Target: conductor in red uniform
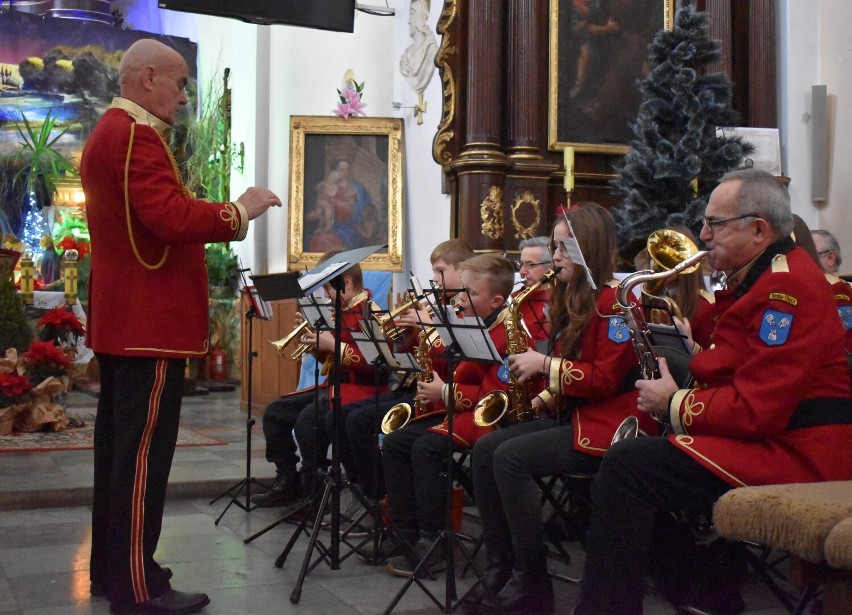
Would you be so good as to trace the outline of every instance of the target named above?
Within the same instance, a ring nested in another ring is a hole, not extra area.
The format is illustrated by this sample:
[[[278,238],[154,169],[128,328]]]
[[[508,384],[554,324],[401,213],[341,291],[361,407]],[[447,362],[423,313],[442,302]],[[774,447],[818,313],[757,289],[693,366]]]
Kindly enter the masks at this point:
[[[652,548],[652,530],[657,513],[709,514],[713,503],[728,490],[741,486],[852,479],[852,458],[847,451],[852,436],[852,398],[843,342],[844,333],[830,288],[818,266],[790,237],[792,226],[789,195],[773,176],[761,171],[749,170],[727,174],[709,198],[700,237],[709,251],[708,264],[727,275],[727,288],[716,293],[715,314],[716,324],[709,347],[693,356],[690,367],[696,386],[679,390],[662,361],[660,379],[637,381],[639,409],[671,423],[673,434],[665,438],[639,438],[620,441],[608,450],[592,487],[593,505],[582,588],[575,614],[641,614],[643,582]]]
[[[210,602],[206,594],[189,594],[170,589],[171,571],[158,565],[153,558],[159,538],[167,483],[177,436],[186,359],[204,356],[208,350],[208,301],[204,243],[243,240],[250,220],[264,213],[269,206],[282,204],[276,195],[266,189],[250,188],[235,202],[211,203],[195,198],[183,184],[164,137],[186,100],[188,68],[180,54],[160,42],[144,38],[129,47],[120,64],[121,97],[115,98],[89,137],[82,156],[81,172],[92,244],[88,344],[95,352],[100,365],[101,389],[95,425],[95,464],[92,526],[91,594],[108,596],[112,613],[192,613]]]

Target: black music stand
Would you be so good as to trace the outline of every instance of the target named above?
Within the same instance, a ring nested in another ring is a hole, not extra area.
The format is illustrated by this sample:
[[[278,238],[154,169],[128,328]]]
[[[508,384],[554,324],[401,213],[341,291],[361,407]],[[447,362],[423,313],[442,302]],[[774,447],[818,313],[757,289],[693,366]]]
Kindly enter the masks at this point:
[[[472,538],[462,535],[453,529],[452,524],[453,422],[455,410],[455,395],[451,393],[447,396],[447,437],[445,489],[445,527],[422,557],[410,576],[383,613],[390,614],[412,584],[416,583],[427,596],[445,613],[450,613],[460,606],[466,596],[476,587],[476,583],[454,604],[457,596],[453,548],[457,547],[467,561],[467,565],[472,568],[479,582],[488,590],[488,594],[496,601],[496,596],[485,581],[485,577],[464,545],[464,541],[472,542]],[[452,392],[454,371],[460,359],[491,363],[502,363],[503,359],[496,351],[484,324],[477,316],[461,319],[444,306],[439,306],[441,322],[436,327],[447,349],[448,369],[447,385]],[[419,577],[429,572],[427,564],[431,555],[443,542],[446,562],[445,583],[445,599],[442,604],[423,583]],[[467,292],[465,288],[458,292]]]
[[[244,544],[248,544],[257,538],[283,523],[299,519],[297,530],[291,537],[283,552],[276,560],[275,567],[281,567],[287,555],[299,536],[304,531],[308,517],[302,514],[312,503],[312,498],[304,498],[293,505],[278,519],[265,527],[244,539]],[[312,293],[299,300],[299,307],[307,321],[311,323],[312,329],[317,333],[334,330],[333,318],[328,309],[328,304],[320,304]],[[314,373],[313,402],[315,409],[319,404],[319,397],[320,387],[319,383],[320,365],[319,361],[314,361]]]
[[[335,294],[334,325],[335,341],[330,385],[332,393],[329,401],[332,407],[331,466],[325,477],[325,487],[321,493],[314,496],[315,514],[308,548],[296,584],[290,596],[291,603],[299,603],[303,583],[307,573],[322,561],[326,561],[333,571],[340,568],[340,497],[341,481],[340,460],[338,446],[342,424],[340,420],[340,374],[339,363],[343,313],[342,296],[342,274],[387,245],[375,245],[339,253],[324,261],[299,279],[299,285],[303,294],[310,294],[323,285],[330,284],[337,290]],[[331,539],[328,548],[317,540],[325,509],[330,500],[331,506]],[[276,567],[281,567],[300,532],[296,532],[285,549],[275,562]],[[315,548],[319,551],[319,558],[312,564],[311,560]]]
[[[256,422],[252,414],[252,397],[253,361],[257,354],[253,347],[253,321],[256,316],[267,320],[272,315],[265,302],[302,296],[302,292],[298,282],[298,275],[294,273],[286,273],[263,276],[250,276],[255,286],[246,284],[245,273],[251,270],[241,268],[239,272],[243,283],[242,293],[246,296],[248,307],[245,315],[248,331],[248,345],[246,357],[247,373],[246,459],[246,474],[244,478],[214,498],[210,503],[210,506],[223,497],[230,496],[230,500],[213,524],[218,525],[221,519],[233,503],[246,512],[251,512],[256,506],[251,505],[251,484],[263,484],[251,475],[251,460],[252,450],[251,445],[252,429]],[[239,496],[245,490],[245,503],[239,501]]]

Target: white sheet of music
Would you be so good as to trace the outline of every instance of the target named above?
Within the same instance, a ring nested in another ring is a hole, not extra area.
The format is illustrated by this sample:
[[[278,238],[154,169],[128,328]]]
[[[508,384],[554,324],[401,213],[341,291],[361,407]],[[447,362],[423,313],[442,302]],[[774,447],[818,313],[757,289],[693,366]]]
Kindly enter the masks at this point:
[[[334,329],[333,314],[333,307],[330,302],[326,303],[317,303],[308,297],[298,299],[299,307],[305,319],[312,328],[318,323],[320,328],[330,329]]]
[[[348,264],[345,260],[341,262],[334,262],[328,263],[321,271],[306,274],[299,278],[299,284],[303,291],[308,289],[314,285],[315,283],[324,278],[332,276],[333,273],[344,267]]]
[[[502,361],[502,357],[498,353],[481,319],[477,317],[460,317],[449,311],[447,315],[449,325],[452,329],[452,337],[447,325],[437,325],[436,328],[445,346],[449,347],[454,341],[458,343],[461,356],[466,359]]]

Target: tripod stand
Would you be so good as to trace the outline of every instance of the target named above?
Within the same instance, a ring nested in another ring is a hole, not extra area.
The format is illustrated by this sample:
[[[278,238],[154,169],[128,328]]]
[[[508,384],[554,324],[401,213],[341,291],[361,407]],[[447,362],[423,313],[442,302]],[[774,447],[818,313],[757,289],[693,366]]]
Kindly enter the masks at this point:
[[[235,504],[244,511],[249,512],[255,508],[251,503],[251,484],[258,484],[267,487],[251,475],[251,460],[252,450],[251,446],[252,432],[255,421],[252,415],[252,399],[253,361],[258,353],[253,350],[253,320],[257,313],[251,297],[251,289],[243,291],[249,293],[249,307],[245,315],[248,332],[248,347],[246,356],[247,366],[247,406],[246,429],[246,476],[237,483],[227,489],[211,501],[210,506],[223,497],[230,496],[230,500],[227,505],[216,519],[214,523],[218,525],[221,519],[231,506]],[[239,496],[245,490],[245,503],[241,502]]]
[[[416,583],[433,602],[444,612],[453,612],[462,601],[454,603],[457,597],[454,567],[454,548],[458,548],[466,560],[466,566],[473,569],[479,582],[483,584],[490,595],[495,598],[482,573],[463,543],[467,542],[472,543],[472,539],[457,532],[452,525],[452,476],[454,463],[453,424],[457,401],[454,380],[458,359],[462,357],[485,362],[502,362],[484,328],[476,324],[472,325],[457,321],[452,325],[454,318],[445,313],[443,330],[439,325],[438,329],[447,346],[448,375],[444,397],[447,407],[446,430],[445,470],[444,483],[445,508],[444,528],[422,556],[406,582],[383,613],[390,614],[412,584]],[[423,584],[420,577],[428,571],[428,567],[432,562],[432,553],[443,546],[446,566],[445,587],[445,595],[443,603]],[[455,335],[452,330],[453,326],[459,329],[477,329],[482,332],[482,341],[486,342],[488,355],[483,355],[472,335]],[[474,589],[475,584],[468,593]]]

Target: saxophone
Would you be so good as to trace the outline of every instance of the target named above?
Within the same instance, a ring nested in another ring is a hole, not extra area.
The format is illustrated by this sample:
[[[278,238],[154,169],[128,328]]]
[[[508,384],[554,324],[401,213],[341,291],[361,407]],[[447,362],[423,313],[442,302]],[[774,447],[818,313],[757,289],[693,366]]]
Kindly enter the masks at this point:
[[[484,396],[477,404],[474,411],[474,421],[478,426],[492,427],[501,422],[505,425],[511,425],[536,419],[537,415],[532,407],[529,388],[529,381],[520,382],[511,374],[508,386],[508,393],[501,391],[493,391]],[[558,273],[558,269],[552,269],[533,285],[521,291],[513,301],[508,315],[504,321],[507,338],[507,354],[512,355],[526,352],[528,348],[527,338],[521,326],[522,319],[521,306],[529,297],[543,285],[551,282]]]
[[[388,434],[404,426],[413,418],[417,418],[426,412],[423,402],[415,396],[413,408],[410,404],[403,402],[396,404],[389,409],[381,421],[381,429],[384,434]],[[430,351],[429,337],[435,331],[435,327],[426,327],[418,333],[418,344],[415,354],[415,359],[424,371],[417,373],[417,382],[431,382],[433,378],[433,369]]]

